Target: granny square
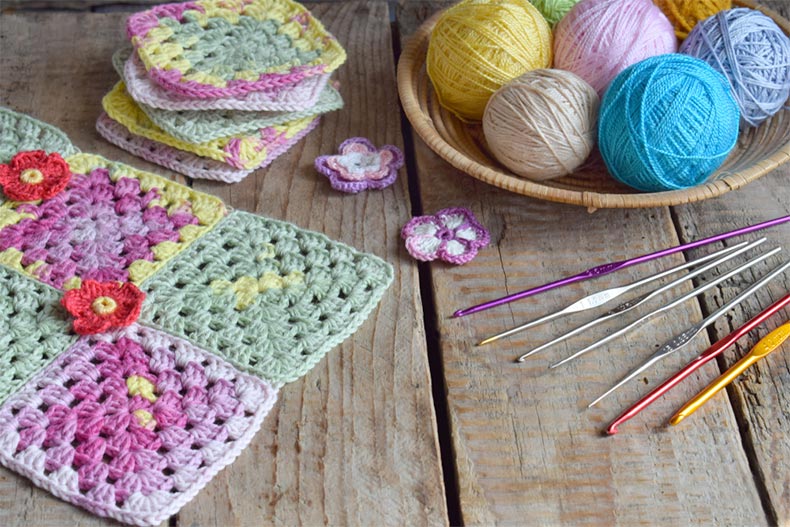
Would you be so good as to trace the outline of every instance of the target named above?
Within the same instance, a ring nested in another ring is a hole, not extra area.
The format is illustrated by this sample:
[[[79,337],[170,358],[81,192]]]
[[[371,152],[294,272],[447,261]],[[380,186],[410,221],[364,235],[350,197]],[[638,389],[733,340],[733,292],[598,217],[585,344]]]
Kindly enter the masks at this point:
[[[214,230],[200,239],[144,284],[148,296],[143,306],[141,317],[170,332],[196,342],[245,371],[254,373],[278,386],[301,377],[331,349],[355,331],[376,305],[393,278],[393,268],[384,261],[333,241],[320,234],[302,230],[290,224],[235,210],[219,223]]]
[[[96,514],[139,525],[155,525],[169,517],[191,499],[217,472],[234,460],[250,441],[276,399],[276,391],[265,382],[237,371],[224,361],[187,342],[149,328],[136,325],[110,333],[82,338],[0,407],[0,462],[61,498]]]
[[[173,93],[181,96],[201,99],[243,95],[247,93],[292,85],[307,77],[330,73],[345,61],[346,53],[335,39],[305,7],[291,0],[198,0],[190,2],[161,5],[131,16],[127,22],[127,33],[151,79]]]
[[[126,85],[128,92],[138,103],[165,110],[231,110],[254,111],[300,111],[314,106],[319,95],[326,85],[330,74],[316,75],[305,78],[291,86],[279,87],[263,91],[251,92],[241,96],[206,99],[194,99],[184,98],[168,91],[151,80],[138,56],[130,49],[122,49],[113,54],[113,63],[116,70]]]
[[[60,293],[54,289],[25,277],[18,273],[0,265],[0,404],[39,371],[77,340],[77,335],[72,332],[68,318],[59,303]]]
[[[57,152],[64,156],[75,154],[79,151],[62,131],[52,126],[22,114],[0,107],[0,163],[6,163],[17,153],[21,151],[43,150],[48,153]],[[0,202],[4,198],[0,194]]]
[[[285,142],[278,145],[273,149],[269,151],[269,155],[260,166],[253,169],[239,169],[225,163],[203,157],[133,134],[121,124],[111,119],[105,112],[97,119],[96,128],[100,135],[116,146],[141,158],[196,179],[218,180],[229,183],[238,182],[254,171],[264,168],[302,139],[318,125],[319,119],[313,120],[311,124]]]
[[[304,118],[314,118],[326,113],[343,108],[343,100],[339,92],[332,86],[326,86],[315,105],[309,109],[291,112],[256,112],[225,110],[221,111],[208,111],[188,110],[174,111],[162,110],[138,103],[138,105],[154,124],[172,137],[192,144],[203,143],[222,138],[253,133],[266,128],[284,124]]]
[[[127,93],[123,83],[119,82],[103,99],[102,104],[109,117],[122,125],[135,135],[187,152],[226,163],[236,168],[250,170],[258,167],[277,156],[273,153],[284,151],[283,145],[291,144],[293,138],[312,126],[317,117],[309,116],[281,125],[266,127],[252,133],[235,135],[198,144],[193,144],[173,137],[154,124]]]
[[[17,203],[10,201],[0,204],[0,262],[59,289],[78,287],[83,278],[101,281],[130,281],[138,284],[218,222],[227,212],[220,199],[190,189],[169,180],[88,154],[77,154],[66,159],[73,174],[65,191],[45,201]]]

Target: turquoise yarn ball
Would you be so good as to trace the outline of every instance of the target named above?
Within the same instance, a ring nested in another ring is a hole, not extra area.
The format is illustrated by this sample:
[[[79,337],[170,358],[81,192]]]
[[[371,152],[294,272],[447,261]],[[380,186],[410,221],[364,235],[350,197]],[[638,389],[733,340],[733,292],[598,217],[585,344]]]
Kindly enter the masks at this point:
[[[666,54],[649,58],[631,66],[618,75],[607,90],[602,103],[599,124],[599,147],[610,174],[619,181],[640,191],[653,192],[682,189],[703,183],[724,161],[737,142],[740,114],[726,78],[702,60],[679,54]]]

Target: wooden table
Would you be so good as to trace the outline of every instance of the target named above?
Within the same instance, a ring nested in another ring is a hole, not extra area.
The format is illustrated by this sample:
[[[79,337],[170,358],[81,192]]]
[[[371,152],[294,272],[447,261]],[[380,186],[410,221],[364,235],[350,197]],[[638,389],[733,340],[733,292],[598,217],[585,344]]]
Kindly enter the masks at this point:
[[[399,5],[377,1],[310,4],[315,13],[347,48],[349,60],[338,74],[347,108],[326,117],[319,128],[271,166],[234,185],[187,180],[128,155],[102,140],[93,129],[102,96],[116,80],[109,57],[124,41],[123,23],[131,0],[117,6],[106,0],[3,0],[0,21],[0,103],[61,127],[79,148],[171,176],[220,197],[234,207],[293,222],[378,255],[395,264],[396,280],[366,324],[300,381],[287,385],[250,447],[169,522],[171,526],[516,524],[520,525],[790,525],[790,351],[772,354],[680,427],[671,429],[664,424],[673,411],[790,314],[787,310],[701,370],[610,439],[600,434],[609,420],[693,356],[790,289],[790,278],[779,279],[714,325],[686,350],[634,380],[592,411],[585,405],[636,365],[661,342],[712,311],[780,260],[774,259],[565,368],[548,372],[546,365],[613,329],[617,324],[583,336],[519,365],[513,357],[563,331],[575,321],[561,320],[483,349],[473,346],[478,339],[560,307],[593,289],[630,280],[684,261],[680,255],[460,320],[449,317],[457,309],[580,271],[587,266],[650,251],[790,213],[790,166],[782,168],[737,192],[697,204],[648,210],[585,210],[521,197],[487,186],[451,168],[413,136],[399,109],[395,80],[396,57],[403,42],[442,3],[405,0]],[[416,264],[405,251],[398,231],[410,216],[450,206],[469,206],[492,233],[492,244],[464,267]],[[397,184],[383,191],[342,196],[311,168],[315,156],[333,152],[341,141],[355,135],[404,147],[409,161]],[[5,469],[0,469],[0,526],[88,526],[113,524],[62,502]],[[790,247],[790,226],[769,231],[771,243]],[[790,0],[767,0],[762,2],[790,16]]]

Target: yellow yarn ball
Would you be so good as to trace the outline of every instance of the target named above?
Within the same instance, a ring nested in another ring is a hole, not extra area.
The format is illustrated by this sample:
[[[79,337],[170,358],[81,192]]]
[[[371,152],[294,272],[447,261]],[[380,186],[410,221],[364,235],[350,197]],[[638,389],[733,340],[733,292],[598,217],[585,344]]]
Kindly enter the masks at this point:
[[[527,73],[504,86],[492,96],[486,108],[482,124],[485,137],[491,151],[498,160],[519,175],[537,182],[570,174],[587,159],[596,142],[599,99],[595,89],[572,72],[555,69],[539,69]]]
[[[550,27],[539,11],[527,0],[465,0],[447,10],[439,19],[431,35],[426,61],[427,72],[433,84],[440,104],[463,120],[478,121],[482,118],[485,107],[491,95],[504,84],[530,70],[549,67],[552,59],[552,41]]]
[[[732,5],[731,0],[654,0],[654,3],[658,6],[671,22],[675,30],[676,35],[681,39],[685,39],[693,28],[698,22],[707,18],[723,10],[731,9]]]

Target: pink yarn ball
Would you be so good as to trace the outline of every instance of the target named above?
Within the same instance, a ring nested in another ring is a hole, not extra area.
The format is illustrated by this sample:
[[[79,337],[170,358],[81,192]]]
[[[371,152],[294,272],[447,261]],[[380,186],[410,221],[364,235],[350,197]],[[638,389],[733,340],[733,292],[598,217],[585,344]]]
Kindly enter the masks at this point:
[[[678,44],[672,24],[657,6],[650,0],[582,0],[558,23],[554,37],[554,67],[570,71],[584,79],[602,96],[612,80],[624,69],[651,56],[676,52]]]

